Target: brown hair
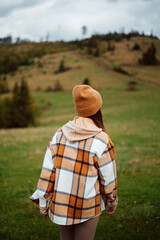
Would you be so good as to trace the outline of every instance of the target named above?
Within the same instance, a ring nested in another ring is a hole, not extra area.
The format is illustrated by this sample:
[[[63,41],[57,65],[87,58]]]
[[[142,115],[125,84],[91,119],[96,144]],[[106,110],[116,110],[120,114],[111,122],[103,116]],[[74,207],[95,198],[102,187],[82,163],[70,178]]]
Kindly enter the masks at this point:
[[[103,119],[101,109],[99,109],[97,113],[93,115],[88,117],[88,118],[92,119],[97,127],[102,128],[103,131],[106,132],[103,122]]]

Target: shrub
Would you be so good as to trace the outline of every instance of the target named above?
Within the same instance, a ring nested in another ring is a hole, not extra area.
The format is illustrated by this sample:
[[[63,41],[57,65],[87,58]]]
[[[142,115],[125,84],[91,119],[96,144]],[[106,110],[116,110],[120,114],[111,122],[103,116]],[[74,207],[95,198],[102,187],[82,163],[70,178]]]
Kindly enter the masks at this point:
[[[104,54],[107,50],[106,43],[107,42],[98,40],[98,36],[93,35],[89,40],[88,43],[86,52],[88,53],[86,54],[94,55],[92,56],[99,57],[103,52]]]
[[[9,92],[8,84],[6,76],[5,75],[3,79],[0,79],[0,94],[7,93]]]
[[[100,49],[97,47],[94,54],[95,57],[99,57],[100,55]]]
[[[54,91],[62,91],[63,89],[63,88],[59,80],[58,79],[55,83],[53,90]]]
[[[88,78],[86,78],[83,80],[83,84],[86,85],[90,85],[90,82]]]
[[[38,68],[43,68],[43,64],[39,61],[37,63]]]
[[[130,81],[129,83],[128,81],[128,86],[127,90],[132,91],[133,91],[137,90],[137,82],[135,81]]]
[[[115,49],[115,45],[111,44],[110,40],[108,43],[107,50],[110,51],[114,51]]]
[[[65,71],[64,60],[61,60],[59,64],[58,72],[59,71],[60,72],[64,72]]]
[[[91,35],[93,36],[89,39],[88,43],[88,47],[91,48],[97,48],[99,45],[99,41],[96,35]]]
[[[21,54],[19,57],[19,65],[27,65],[25,66],[30,65],[30,60],[28,55],[26,54]]]
[[[0,73],[5,74],[10,72],[15,71],[18,69],[18,60],[16,56],[12,55],[8,55],[10,54],[6,55],[0,58]]]
[[[116,65],[115,65],[111,68],[115,71],[123,74],[129,75],[129,73],[120,66]]]
[[[159,64],[159,63],[156,57],[156,49],[154,44],[152,44],[144,54],[143,53],[142,59],[139,59],[139,63],[141,64],[148,65],[155,65]]]
[[[32,59],[29,63],[29,65],[34,65],[35,63],[36,62]]]
[[[61,73],[67,71],[71,69],[70,67],[65,67],[64,60],[61,60],[59,64],[58,71],[57,69],[54,73],[56,74]]]
[[[101,53],[99,54],[104,53],[107,51],[107,45],[105,41],[101,41],[99,44],[99,48],[98,46],[100,52]]]
[[[93,48],[89,47],[87,49],[87,54],[92,55],[93,53],[92,49]]]
[[[47,86],[46,90],[44,91],[49,92],[53,91],[53,87],[51,86]]]
[[[17,74],[14,72],[10,72],[10,76],[13,77]]]
[[[139,45],[140,44],[135,43],[133,47],[132,46],[132,50],[140,50],[141,49]]]
[[[37,86],[36,89],[36,91],[41,91],[41,87],[39,86]]]

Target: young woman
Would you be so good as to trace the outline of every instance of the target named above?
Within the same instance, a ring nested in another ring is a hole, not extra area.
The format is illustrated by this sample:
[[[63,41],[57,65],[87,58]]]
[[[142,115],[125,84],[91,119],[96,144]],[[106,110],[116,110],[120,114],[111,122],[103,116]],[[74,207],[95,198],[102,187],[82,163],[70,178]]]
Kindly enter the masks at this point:
[[[74,120],[67,123],[55,133],[47,148],[37,189],[30,198],[34,202],[39,204],[41,214],[45,217],[48,215],[53,222],[59,225],[61,237],[61,240],[81,240],[93,240],[100,214],[108,206],[107,214],[113,214],[117,205],[117,185],[116,166],[114,158],[114,147],[111,140],[105,131],[103,123],[101,111],[102,101],[101,94],[89,86],[85,85],[76,85],[73,90],[73,97],[77,113],[77,115]]]

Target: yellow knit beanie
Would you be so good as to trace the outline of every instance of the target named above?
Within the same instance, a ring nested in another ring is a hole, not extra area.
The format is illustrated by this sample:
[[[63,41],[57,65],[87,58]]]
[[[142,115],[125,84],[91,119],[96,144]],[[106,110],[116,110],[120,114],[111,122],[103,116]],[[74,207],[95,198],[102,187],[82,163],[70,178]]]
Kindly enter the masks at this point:
[[[98,91],[97,91],[91,87],[87,85],[78,85],[74,87],[72,93],[75,105],[76,110],[79,116],[86,117],[88,117],[93,115],[101,108],[102,104],[102,100],[101,96]]]

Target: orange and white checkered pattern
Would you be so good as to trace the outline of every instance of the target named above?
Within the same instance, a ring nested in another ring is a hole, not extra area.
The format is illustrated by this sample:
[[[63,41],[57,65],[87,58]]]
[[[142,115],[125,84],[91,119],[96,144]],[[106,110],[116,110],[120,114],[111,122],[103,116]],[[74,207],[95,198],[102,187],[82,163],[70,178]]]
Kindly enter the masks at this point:
[[[103,211],[106,206],[113,206],[117,205],[118,198],[117,197],[117,185],[116,166],[114,158],[114,147],[112,142],[108,135],[102,131],[95,136],[79,141],[71,143],[68,141],[63,133],[62,129],[59,129],[50,142],[47,148],[40,177],[38,184],[37,189],[30,198],[33,201],[42,207],[46,207],[49,202],[49,216],[51,220],[57,224],[64,225],[68,225],[80,223],[94,217]]]

